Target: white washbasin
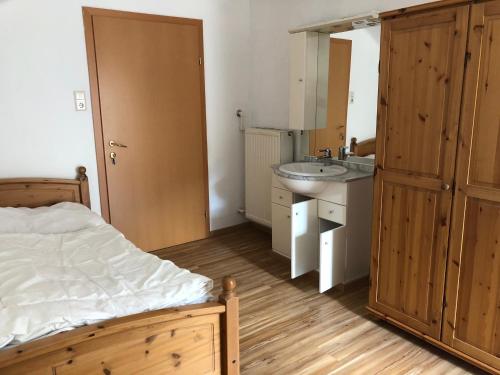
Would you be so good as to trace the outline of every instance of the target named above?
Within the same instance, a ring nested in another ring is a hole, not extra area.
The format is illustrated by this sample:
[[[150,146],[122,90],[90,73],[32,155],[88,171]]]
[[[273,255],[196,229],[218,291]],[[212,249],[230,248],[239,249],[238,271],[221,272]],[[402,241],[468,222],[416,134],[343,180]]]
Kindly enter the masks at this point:
[[[347,172],[347,168],[339,165],[325,165],[324,163],[310,162],[299,162],[297,163],[290,163],[282,165],[279,168],[280,171],[290,174],[299,176],[312,177],[324,177],[335,176],[343,174]]]
[[[289,178],[278,175],[278,178],[283,185],[293,192],[301,194],[317,194],[322,192],[328,184],[328,181],[320,178],[323,177],[330,177],[340,175],[345,173],[348,171],[345,167],[337,165],[325,165],[324,163],[310,162],[301,162],[297,163],[291,163],[282,165],[278,168],[283,173],[299,177],[311,177],[315,179],[299,179]]]

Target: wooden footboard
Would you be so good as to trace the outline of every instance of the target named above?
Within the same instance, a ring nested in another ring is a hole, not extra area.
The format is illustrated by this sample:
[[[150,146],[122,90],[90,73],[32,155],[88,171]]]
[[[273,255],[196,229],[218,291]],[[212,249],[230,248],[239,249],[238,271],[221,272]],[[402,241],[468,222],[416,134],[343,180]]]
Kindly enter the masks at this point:
[[[238,299],[235,294],[236,281],[231,277],[225,277],[223,281],[223,292],[219,298],[219,302],[215,302],[154,311],[111,320],[37,340],[12,348],[0,351],[0,374],[102,374],[106,375],[138,373],[149,374],[239,374],[239,314]]]

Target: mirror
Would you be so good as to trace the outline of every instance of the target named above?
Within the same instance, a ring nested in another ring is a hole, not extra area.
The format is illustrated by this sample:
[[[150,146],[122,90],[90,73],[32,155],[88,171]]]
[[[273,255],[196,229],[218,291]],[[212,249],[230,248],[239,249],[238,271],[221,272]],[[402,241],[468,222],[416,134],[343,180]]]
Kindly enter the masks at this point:
[[[378,23],[368,27],[366,23],[360,28],[330,34],[328,51],[318,49],[318,68],[322,61],[328,61],[327,69],[318,69],[317,86],[327,85],[327,97],[317,99],[318,111],[326,110],[326,124],[317,124],[316,128],[305,132],[303,142],[309,144],[302,146],[305,154],[318,156],[324,155],[318,150],[328,148],[332,149],[332,156],[337,156],[339,147],[347,147],[349,151],[359,156],[374,157],[377,110],[378,82],[379,74],[378,70],[380,49],[380,27]]]

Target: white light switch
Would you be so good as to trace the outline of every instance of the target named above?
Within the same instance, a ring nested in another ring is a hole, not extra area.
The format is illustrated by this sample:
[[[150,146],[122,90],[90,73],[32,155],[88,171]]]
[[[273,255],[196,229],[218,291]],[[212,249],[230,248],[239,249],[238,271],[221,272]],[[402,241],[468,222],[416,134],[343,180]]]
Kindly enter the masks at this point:
[[[86,105],[85,92],[83,91],[74,91],[74,98],[76,111],[85,111],[87,107]]]
[[[349,94],[349,103],[352,104],[354,103],[355,99],[355,95],[354,91],[350,91]]]

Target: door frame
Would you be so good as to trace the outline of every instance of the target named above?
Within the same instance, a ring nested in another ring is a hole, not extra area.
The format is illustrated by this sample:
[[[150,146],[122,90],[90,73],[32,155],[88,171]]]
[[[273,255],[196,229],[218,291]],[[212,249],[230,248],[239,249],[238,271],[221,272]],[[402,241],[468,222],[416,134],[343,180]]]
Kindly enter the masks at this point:
[[[122,18],[155,22],[164,22],[176,24],[191,25],[197,27],[199,32],[199,49],[201,60],[201,71],[200,80],[202,112],[202,147],[204,165],[206,236],[210,234],[210,221],[208,175],[207,138],[206,111],[203,36],[203,20],[122,11],[88,7],[82,7],[86,49],[89,74],[90,89],[94,135],[96,154],[101,210],[102,217],[109,223],[111,218],[110,211],[108,185],[106,171],[105,148],[102,123],[97,65],[93,24],[93,16],[101,16]]]

